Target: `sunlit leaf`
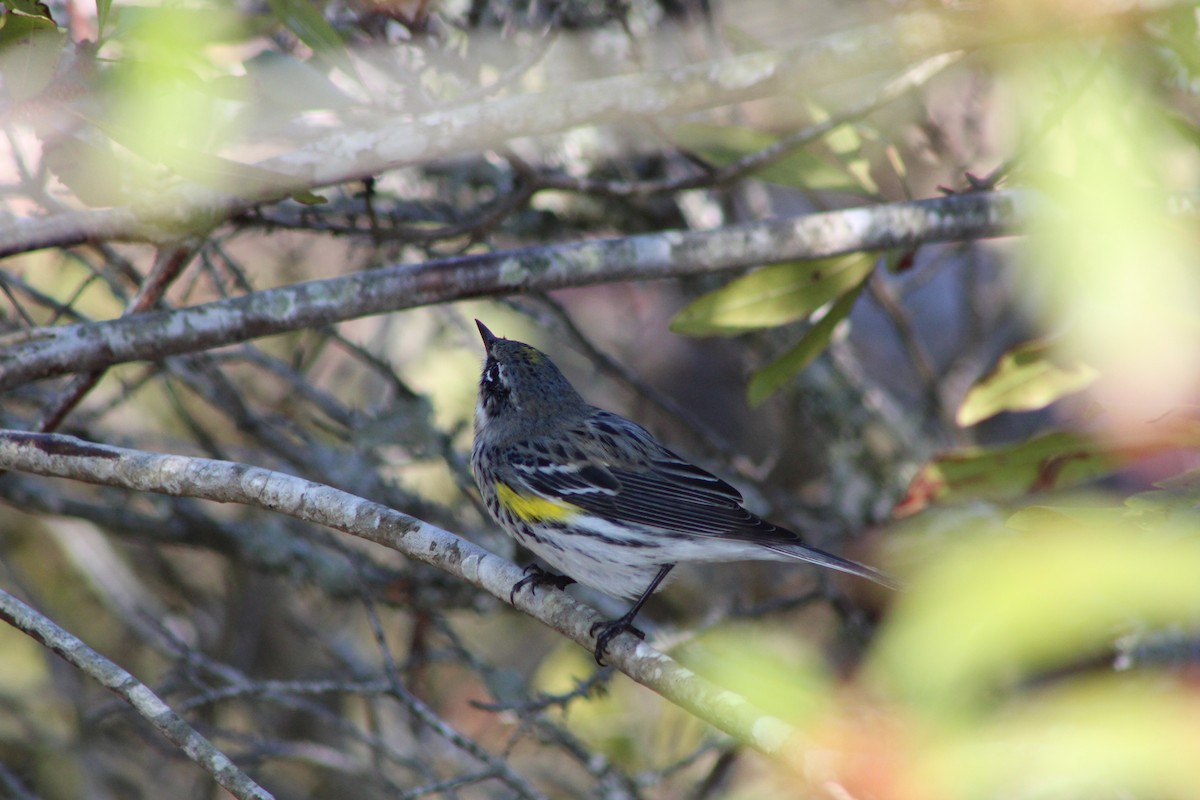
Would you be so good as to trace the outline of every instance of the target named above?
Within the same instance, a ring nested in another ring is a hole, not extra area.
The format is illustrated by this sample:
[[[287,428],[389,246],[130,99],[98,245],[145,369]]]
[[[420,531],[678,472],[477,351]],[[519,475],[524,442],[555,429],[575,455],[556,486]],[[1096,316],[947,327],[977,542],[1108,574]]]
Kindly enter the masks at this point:
[[[696,153],[709,162],[719,166],[726,166],[773,144],[778,137],[745,127],[699,123],[683,123],[672,128],[672,134],[678,146]],[[802,189],[853,192],[861,190],[859,184],[841,168],[806,149],[798,149],[781,159],[758,169],[752,173],[763,180]]]
[[[860,284],[873,268],[876,257],[869,253],[856,253],[851,255],[815,261],[795,262],[760,268],[694,301],[677,314],[670,326],[674,332],[689,335],[733,335],[750,330],[776,326],[807,317],[827,303]]]
[[[49,7],[44,3],[39,0],[5,0],[4,4],[11,11],[19,12],[22,14],[40,17],[52,22],[53,20]]]
[[[879,193],[878,187],[871,175],[871,160],[862,154],[863,141],[860,124],[846,123],[837,126],[824,136],[823,142],[842,164],[844,173],[852,177],[857,184],[857,191],[870,195]],[[809,101],[807,106],[813,123],[822,122],[830,118],[829,111]]]
[[[1001,356],[994,368],[971,388],[957,411],[956,422],[965,428],[1004,411],[1029,411],[1044,408],[1064,396],[1080,391],[1093,383],[1098,376],[1097,371],[1075,359],[1070,363],[1063,363],[1061,358],[1056,359],[1052,343],[1042,340],[1020,344]]]
[[[815,325],[807,331],[801,339],[783,355],[754,373],[747,388],[747,401],[753,407],[758,406],[777,391],[828,347],[836,328],[849,314],[866,284],[864,279],[859,285],[841,296]]]

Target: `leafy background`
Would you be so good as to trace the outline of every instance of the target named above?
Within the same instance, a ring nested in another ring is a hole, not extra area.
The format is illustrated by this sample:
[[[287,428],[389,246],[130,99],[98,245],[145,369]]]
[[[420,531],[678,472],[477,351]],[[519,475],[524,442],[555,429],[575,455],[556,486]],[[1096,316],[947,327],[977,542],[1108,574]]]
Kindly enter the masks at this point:
[[[1195,532],[1197,417],[1197,18],[1195,5],[1007,2],[986,5],[678,0],[489,2],[271,0],[266,3],[6,3],[0,35],[2,358],[18,364],[53,328],[131,318],[197,306],[320,279],[523,248],[506,292],[448,286],[397,314],[362,316],[347,297],[337,323],[303,324],[304,308],[276,307],[269,338],[231,317],[229,339],[8,386],[0,410],[3,428],[67,432],[95,442],[257,464],[336,486],[442,526],[517,562],[526,558],[485,518],[466,467],[480,350],[470,319],[545,349],[594,403],[626,413],[743,489],[751,505],[823,546],[887,567],[907,583],[898,595],[787,564],[691,568],[648,608],[653,644],[798,728],[777,758],[756,754],[477,589],[383,549],[266,512],[8,472],[0,480],[0,584],[135,674],[277,797],[391,797],[1026,797],[1119,796],[1194,797],[1200,784],[1195,673],[1200,547]],[[213,781],[107,692],[15,628],[0,628],[0,788],[11,797],[130,797],[215,793]],[[784,240],[755,268],[636,282],[605,261],[597,279],[543,291],[535,267],[554,244],[612,239],[662,244],[678,229],[722,232],[754,219],[810,218],[821,243],[878,229],[879,212],[909,200],[980,194],[984,209],[1019,203],[1019,225],[962,218],[954,236],[911,236],[900,246],[794,260]],[[782,62],[793,66],[776,81],[752,82]],[[456,736],[413,711],[415,697]],[[581,594],[608,615],[621,606]]]

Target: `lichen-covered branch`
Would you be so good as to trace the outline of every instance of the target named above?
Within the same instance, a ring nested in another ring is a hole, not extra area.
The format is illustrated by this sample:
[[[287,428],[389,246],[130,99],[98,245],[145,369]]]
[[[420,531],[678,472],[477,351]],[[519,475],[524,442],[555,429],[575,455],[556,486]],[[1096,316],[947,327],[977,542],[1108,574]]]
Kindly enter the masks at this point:
[[[117,664],[90,648],[80,639],[8,592],[0,590],[0,619],[27,634],[126,701],[139,714],[233,795],[244,800],[271,800],[272,795],[256,783],[143,683]]]
[[[707,231],[675,231],[482,254],[411,264],[280,287],[189,308],[134,315],[111,321],[70,325],[13,335],[0,342],[0,391],[51,376],[94,370],[129,361],[152,360],[370,315],[468,298],[632,280],[651,280],[750,268],[758,265],[938,242],[997,236],[1012,232],[1026,219],[1028,198],[1016,191],[962,195],[768,220]]]
[[[274,471],[226,461],[145,452],[87,442],[70,436],[4,431],[0,433],[0,468],[149,492],[250,505],[327,526],[391,548],[462,578],[507,604],[512,586],[523,576],[520,568],[449,532],[395,510],[324,485]],[[756,708],[739,695],[711,684],[649,645],[627,635],[614,640],[608,651],[608,661],[638,682],[754,748],[767,753],[775,753],[797,734],[791,725]],[[515,606],[590,650],[596,645],[589,628],[600,619],[593,610],[560,592],[517,593]]]

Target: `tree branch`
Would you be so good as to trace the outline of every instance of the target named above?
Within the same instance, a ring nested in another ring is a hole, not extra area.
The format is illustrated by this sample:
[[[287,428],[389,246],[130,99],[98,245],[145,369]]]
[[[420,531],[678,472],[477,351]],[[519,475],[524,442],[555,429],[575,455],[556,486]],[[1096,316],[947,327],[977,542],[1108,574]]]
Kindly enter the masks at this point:
[[[92,443],[68,436],[0,430],[0,468],[143,491],[237,503],[267,509],[339,530],[402,552],[409,557],[436,566],[508,603],[510,590],[523,574],[518,567],[447,531],[387,507],[326,486],[274,471],[231,462],[152,453]],[[756,708],[739,695],[712,684],[637,638],[624,634],[609,646],[607,660],[638,682],[732,736],[765,753],[774,754],[798,734],[791,725]],[[521,593],[516,596],[514,606],[592,651],[596,643],[589,630],[600,618],[593,610],[561,592]]]
[[[193,728],[146,686],[121,667],[90,648],[81,640],[11,594],[0,589],[0,618],[33,638],[128,702],[134,709],[234,796],[248,800],[272,800],[273,796],[257,784],[206,738]]]
[[[938,242],[1004,235],[1016,229],[1028,217],[1028,198],[1014,191],[963,195],[767,220],[710,231],[674,231],[473,255],[409,264],[271,289],[188,308],[132,315],[104,322],[76,324],[18,333],[0,340],[0,391],[51,376],[94,370],[129,361],[152,360],[379,313],[457,300],[523,291],[543,291],[628,280],[651,280],[749,268],[757,265]]]
[[[991,32],[961,14],[913,13],[879,24],[832,34],[785,51],[767,50],[646,73],[619,75],[550,88],[544,92],[514,95],[439,109],[415,116],[366,114],[360,121],[255,165],[229,164],[232,169],[242,168],[239,191],[223,192],[188,183],[128,207],[80,211],[0,225],[0,258],[40,248],[103,240],[173,241],[181,234],[211,227],[255,205],[287,197],[291,193],[361,180],[394,168],[497,147],[517,138],[558,133],[583,126],[686,114],[862,76],[881,69],[893,69],[901,59],[916,60],[987,40]]]

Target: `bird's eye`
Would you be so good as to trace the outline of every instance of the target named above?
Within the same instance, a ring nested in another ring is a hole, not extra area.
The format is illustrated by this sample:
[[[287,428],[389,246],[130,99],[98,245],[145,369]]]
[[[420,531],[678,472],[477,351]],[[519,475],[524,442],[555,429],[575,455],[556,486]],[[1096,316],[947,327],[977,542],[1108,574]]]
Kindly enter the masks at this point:
[[[489,411],[494,411],[507,400],[510,391],[503,380],[502,369],[499,363],[489,359],[483,372],[480,385],[481,395],[484,405]]]

